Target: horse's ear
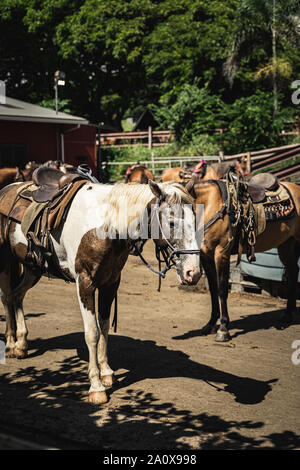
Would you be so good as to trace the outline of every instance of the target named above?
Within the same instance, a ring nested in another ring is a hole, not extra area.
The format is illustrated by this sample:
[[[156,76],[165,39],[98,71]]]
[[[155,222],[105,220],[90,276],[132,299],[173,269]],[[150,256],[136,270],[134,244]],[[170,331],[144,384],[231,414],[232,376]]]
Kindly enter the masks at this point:
[[[149,179],[148,182],[149,185],[151,190],[156,197],[160,199],[162,199],[164,198],[164,194],[163,192],[157,183],[156,184],[153,180]]]
[[[195,174],[194,176],[193,174],[192,176],[188,182],[185,187],[186,191],[194,197],[195,197],[194,186],[196,178]]]

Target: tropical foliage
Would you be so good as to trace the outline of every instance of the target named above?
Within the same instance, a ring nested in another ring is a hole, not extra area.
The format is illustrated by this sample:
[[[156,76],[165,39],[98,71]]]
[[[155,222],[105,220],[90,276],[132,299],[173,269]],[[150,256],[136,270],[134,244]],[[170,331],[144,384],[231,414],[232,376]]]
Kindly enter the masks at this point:
[[[0,0],[0,79],[5,80],[8,95],[36,103],[51,103],[54,97],[53,76],[56,69],[66,72],[66,86],[59,89],[59,96],[66,109],[73,113],[87,118],[95,124],[104,123],[105,128],[120,129],[123,117],[136,114],[138,109],[152,107],[164,127],[174,129],[179,143],[187,145],[197,141],[202,149],[205,140],[211,149],[247,146],[263,146],[273,142],[284,117],[290,119],[296,107],[291,103],[291,83],[300,78],[299,33],[299,0],[159,0]],[[212,135],[212,130],[220,127],[230,130],[232,139],[225,135]],[[274,106],[279,116],[274,117]]]

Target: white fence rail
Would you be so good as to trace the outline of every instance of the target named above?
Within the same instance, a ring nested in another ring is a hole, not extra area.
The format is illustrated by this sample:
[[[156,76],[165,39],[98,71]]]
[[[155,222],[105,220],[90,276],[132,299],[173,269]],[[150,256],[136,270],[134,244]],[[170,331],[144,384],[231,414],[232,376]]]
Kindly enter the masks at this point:
[[[181,167],[185,164],[192,163],[190,164],[197,163],[201,160],[212,161],[218,162],[222,161],[222,156],[177,156],[155,159],[153,155],[151,160],[143,161],[139,161],[139,165],[140,164],[150,169],[155,176],[159,176],[164,169],[175,167]],[[110,166],[125,166],[129,167],[136,164],[136,161],[114,161],[110,162],[106,161],[102,163],[102,170]]]

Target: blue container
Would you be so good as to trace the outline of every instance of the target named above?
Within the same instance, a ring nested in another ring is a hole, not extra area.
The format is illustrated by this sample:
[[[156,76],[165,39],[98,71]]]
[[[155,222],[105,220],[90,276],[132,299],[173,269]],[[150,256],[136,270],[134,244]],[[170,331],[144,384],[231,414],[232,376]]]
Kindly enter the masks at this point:
[[[267,280],[278,281],[280,282],[284,280],[284,266],[281,262],[278,254],[277,247],[272,249],[261,253],[255,253],[256,261],[249,263],[247,259],[246,255],[242,255],[241,260],[241,269],[242,273],[250,276]],[[299,270],[298,282],[300,282],[300,272]],[[300,268],[300,258],[298,264]]]

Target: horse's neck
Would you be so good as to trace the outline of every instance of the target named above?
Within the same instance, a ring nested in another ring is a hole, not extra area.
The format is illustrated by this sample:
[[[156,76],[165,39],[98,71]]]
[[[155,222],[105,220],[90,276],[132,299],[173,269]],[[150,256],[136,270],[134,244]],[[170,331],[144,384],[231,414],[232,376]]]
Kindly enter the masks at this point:
[[[204,221],[207,222],[210,218],[214,217],[217,211],[220,210],[223,204],[223,200],[221,196],[220,191],[217,184],[211,183],[200,183],[195,187],[196,197],[196,204],[202,204],[204,212]]]
[[[7,168],[3,169],[0,169],[0,184],[8,184],[15,181],[16,176],[17,172],[16,168]]]
[[[218,179],[218,176],[216,172],[211,166],[207,165],[206,171],[204,176],[203,176],[202,180],[205,181],[213,179],[215,180]]]

